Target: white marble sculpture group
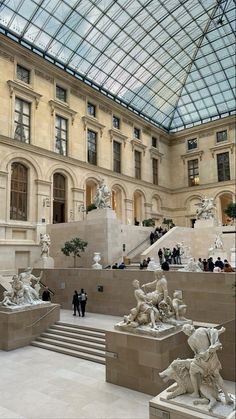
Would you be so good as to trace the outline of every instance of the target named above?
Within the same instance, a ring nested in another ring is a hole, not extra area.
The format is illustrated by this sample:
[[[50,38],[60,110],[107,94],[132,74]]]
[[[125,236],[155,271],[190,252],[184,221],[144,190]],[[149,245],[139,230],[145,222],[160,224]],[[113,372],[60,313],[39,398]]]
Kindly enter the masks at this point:
[[[97,187],[96,193],[93,200],[95,206],[100,209],[103,208],[110,208],[111,206],[110,202],[111,198],[111,194],[108,187],[107,186],[104,181],[104,179],[102,179],[99,183]]]
[[[204,220],[215,218],[215,213],[216,207],[213,201],[213,198],[208,198],[206,195],[203,199],[202,197],[201,203],[195,205],[199,206],[199,210],[198,208],[196,212],[197,219],[206,219]]]
[[[166,382],[173,379],[177,384],[167,389],[168,394],[165,398],[171,399],[184,394],[191,394],[191,400],[194,405],[198,405],[203,404],[207,405],[208,410],[211,411],[218,402],[225,404],[233,404],[233,400],[228,393],[223,379],[220,374],[221,365],[217,355],[217,351],[223,348],[218,336],[226,330],[223,326],[221,329],[200,327],[196,330],[193,325],[185,324],[182,330],[188,336],[188,343],[194,354],[194,357],[189,359],[177,359],[172,362],[169,367],[159,374],[162,379]],[[223,392],[223,398],[220,396]]]
[[[41,233],[40,236],[41,253],[41,257],[43,258],[47,258],[49,257],[49,253],[51,242],[49,234],[45,233]]]
[[[114,327],[117,329],[127,330],[135,333],[157,335],[172,326],[178,326],[192,321],[186,319],[185,316],[187,306],[182,299],[181,291],[176,290],[173,295],[173,300],[168,294],[167,281],[163,272],[157,271],[153,274],[155,275],[155,280],[140,287],[140,284],[138,280],[133,281],[134,290],[134,295],[137,303],[136,307],[132,308],[129,314],[124,316],[124,321],[119,323]],[[156,334],[152,332],[156,330]]]
[[[4,307],[8,307],[11,308],[15,307],[20,306],[20,307],[42,303],[42,301],[39,296],[40,286],[40,281],[43,274],[42,270],[39,277],[35,277],[32,273],[32,268],[29,267],[23,272],[18,275],[13,275],[11,286],[11,291],[4,291],[4,298],[0,305]],[[32,280],[36,283],[33,285]]]

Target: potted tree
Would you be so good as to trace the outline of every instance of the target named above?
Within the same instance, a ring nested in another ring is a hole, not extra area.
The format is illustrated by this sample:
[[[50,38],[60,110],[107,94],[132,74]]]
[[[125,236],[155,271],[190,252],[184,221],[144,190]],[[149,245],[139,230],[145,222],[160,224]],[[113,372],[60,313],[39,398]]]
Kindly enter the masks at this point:
[[[81,238],[75,237],[77,238],[74,238],[69,241],[65,242],[64,246],[65,247],[61,248],[62,253],[68,256],[72,255],[74,259],[74,269],[76,266],[77,257],[80,257],[80,253],[85,251],[85,247],[86,248],[88,243],[87,242],[80,239]]]

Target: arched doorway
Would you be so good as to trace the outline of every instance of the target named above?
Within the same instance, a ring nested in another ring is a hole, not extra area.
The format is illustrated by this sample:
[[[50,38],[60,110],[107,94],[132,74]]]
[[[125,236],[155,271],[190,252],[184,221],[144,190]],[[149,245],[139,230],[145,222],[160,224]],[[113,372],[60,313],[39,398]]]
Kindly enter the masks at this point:
[[[98,183],[94,183],[96,182],[92,180],[88,180],[86,183],[86,207],[87,207],[93,203],[93,200],[96,192],[97,184]]]
[[[64,176],[63,175],[59,173],[55,173],[53,177],[53,223],[64,223],[65,221],[66,199],[66,180]]]
[[[141,225],[141,223],[143,219],[142,202],[142,196],[140,192],[136,191],[133,196],[133,208],[134,224],[139,225]]]
[[[120,189],[116,188],[112,189],[112,208],[116,213],[117,217],[121,222],[122,220],[122,193]]]
[[[229,193],[223,193],[223,194],[219,196],[219,212],[218,217],[219,215],[219,220],[221,220],[222,225],[225,225],[230,224],[231,220],[224,211],[227,207],[229,203],[233,202],[233,195]]]

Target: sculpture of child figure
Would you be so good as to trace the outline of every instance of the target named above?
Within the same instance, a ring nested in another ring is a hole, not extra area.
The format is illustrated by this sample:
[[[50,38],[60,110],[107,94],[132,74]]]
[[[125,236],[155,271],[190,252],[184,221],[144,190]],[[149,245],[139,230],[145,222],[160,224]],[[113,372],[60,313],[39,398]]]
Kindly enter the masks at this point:
[[[183,301],[182,298],[182,292],[179,290],[175,290],[173,294],[173,297],[172,304],[175,314],[176,320],[187,320],[184,316],[186,312],[187,306]]]

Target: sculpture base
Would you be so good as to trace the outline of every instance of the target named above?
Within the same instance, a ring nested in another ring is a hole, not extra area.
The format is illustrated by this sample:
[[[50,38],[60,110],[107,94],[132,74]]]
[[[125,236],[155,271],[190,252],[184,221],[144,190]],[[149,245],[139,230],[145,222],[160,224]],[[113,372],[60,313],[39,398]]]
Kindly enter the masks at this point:
[[[53,258],[49,256],[50,257],[42,257],[34,263],[34,268],[37,268],[50,269],[54,268],[54,260]]]
[[[60,319],[60,304],[42,303],[40,304],[20,307],[19,305],[16,309],[1,307],[0,310],[0,349],[7,351],[28,345],[51,325]]]
[[[217,221],[213,218],[209,218],[211,219],[201,219],[196,221],[194,225],[194,229],[203,228],[216,227],[217,225]]]
[[[142,325],[137,327],[133,327],[123,322],[121,322],[115,325],[114,328],[121,331],[131,333],[137,335],[149,336],[154,337],[161,337],[168,336],[168,335],[181,330],[183,325],[187,323],[191,325],[193,321],[185,319],[187,320],[180,321],[176,321],[176,324],[164,323],[157,324],[157,328],[153,329],[150,325]]]
[[[231,393],[230,395],[234,403],[229,405],[224,404],[224,398],[222,395],[222,402],[217,402],[210,413],[207,405],[194,405],[193,402],[194,399],[189,394],[185,394],[169,400],[167,398],[168,393],[167,389],[160,394],[154,398],[149,402],[149,419],[159,419],[163,418],[174,419],[210,419],[214,418],[223,419],[229,419],[233,413],[235,409],[235,395]],[[233,392],[235,383],[227,382]],[[170,388],[174,386],[170,386]]]

